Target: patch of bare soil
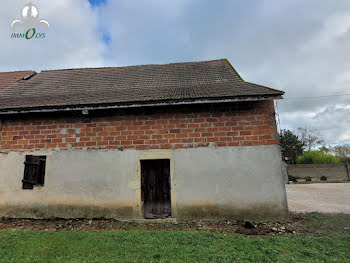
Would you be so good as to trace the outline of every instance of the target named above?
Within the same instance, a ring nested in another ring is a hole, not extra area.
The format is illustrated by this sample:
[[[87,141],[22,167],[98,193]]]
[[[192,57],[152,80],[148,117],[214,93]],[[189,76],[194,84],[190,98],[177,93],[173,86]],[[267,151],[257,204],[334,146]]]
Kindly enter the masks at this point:
[[[308,214],[292,214],[288,220],[281,222],[259,222],[239,220],[212,221],[196,220],[176,222],[146,223],[118,221],[111,219],[73,219],[69,220],[59,219],[44,219],[40,220],[34,219],[22,219],[0,218],[0,230],[18,230],[71,231],[121,231],[132,230],[155,231],[208,231],[222,233],[249,235],[264,235],[268,236],[283,235],[300,235],[321,236],[333,233],[350,234],[350,215],[327,215],[314,213]]]

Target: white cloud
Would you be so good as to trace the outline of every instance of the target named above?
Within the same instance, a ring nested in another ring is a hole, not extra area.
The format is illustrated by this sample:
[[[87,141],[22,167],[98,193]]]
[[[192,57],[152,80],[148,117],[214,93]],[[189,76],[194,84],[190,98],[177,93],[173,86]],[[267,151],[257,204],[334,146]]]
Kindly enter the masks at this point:
[[[10,27],[12,20],[21,18],[20,14],[22,7],[29,1],[12,1],[8,0],[1,3],[0,16],[0,31],[2,34],[0,44],[1,56],[0,71],[31,69],[39,70],[48,69],[99,66],[104,65],[103,52],[105,52],[105,46],[102,40],[102,37],[98,31],[98,23],[96,15],[86,0],[65,0],[55,1],[41,0],[31,1],[39,8],[40,18],[49,21],[50,27],[45,39],[10,39],[11,30]]]
[[[345,143],[350,141],[350,134],[349,130],[350,124],[350,109],[349,105],[340,104],[333,106],[327,106],[323,107],[319,110],[309,111],[285,112],[280,115],[284,116],[281,119],[281,127],[284,129],[288,129],[296,131],[300,127],[307,127],[319,131],[322,136],[327,144],[341,143]]]

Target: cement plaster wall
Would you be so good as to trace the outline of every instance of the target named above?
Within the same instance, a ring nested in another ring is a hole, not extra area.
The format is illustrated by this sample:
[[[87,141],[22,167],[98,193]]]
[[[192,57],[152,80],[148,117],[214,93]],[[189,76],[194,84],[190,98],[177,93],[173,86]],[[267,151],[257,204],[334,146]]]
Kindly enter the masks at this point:
[[[0,155],[0,216],[11,217],[42,218],[54,217],[71,218],[92,218],[96,217],[113,218],[124,220],[137,219],[142,219],[140,173],[140,159],[170,158],[171,162],[171,180],[172,216],[179,219],[192,218],[233,218],[277,216],[287,216],[287,202],[282,170],[282,165],[279,146],[273,144],[268,146],[218,147],[210,147],[189,149],[148,151],[128,150],[123,151],[111,150],[98,150],[86,151],[82,150],[62,151],[12,152]],[[22,184],[25,154],[47,155],[45,183],[44,187],[36,187],[32,190],[22,190]]]

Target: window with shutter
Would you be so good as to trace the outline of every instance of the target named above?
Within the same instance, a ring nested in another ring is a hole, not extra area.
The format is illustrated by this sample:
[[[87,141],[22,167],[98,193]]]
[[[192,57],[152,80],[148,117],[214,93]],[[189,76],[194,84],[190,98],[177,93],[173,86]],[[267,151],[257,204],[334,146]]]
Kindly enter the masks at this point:
[[[32,189],[35,185],[39,186],[43,186],[44,184],[45,171],[46,161],[46,156],[39,156],[27,155],[24,164],[25,164],[23,181],[22,179],[23,184],[22,188],[25,189]]]

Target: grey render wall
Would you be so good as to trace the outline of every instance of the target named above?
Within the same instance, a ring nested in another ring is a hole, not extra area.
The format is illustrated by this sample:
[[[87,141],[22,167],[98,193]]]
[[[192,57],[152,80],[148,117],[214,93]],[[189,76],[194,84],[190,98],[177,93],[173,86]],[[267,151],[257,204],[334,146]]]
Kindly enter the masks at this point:
[[[292,165],[294,164],[288,164],[287,166],[288,174],[295,176],[297,176],[303,178],[307,176],[310,176],[311,178],[320,179],[321,176],[327,176],[329,181],[330,180],[349,180],[349,171],[346,165],[344,164],[298,164]]]
[[[158,159],[169,158],[171,162],[171,183],[172,217],[180,219],[193,218],[233,218],[277,216],[284,216],[288,213],[285,186],[283,180],[281,155],[279,145],[268,146],[214,147],[188,149],[147,151],[128,150],[124,151],[104,150],[86,151],[82,150],[66,151],[12,152],[5,154],[0,154],[0,216],[11,217],[45,218],[50,217],[75,218],[91,218],[95,217],[114,218],[123,220],[142,219],[140,164],[140,159]],[[47,159],[45,183],[44,187],[36,187],[32,190],[22,190],[22,183],[24,167],[23,163],[26,154],[47,154]]]

